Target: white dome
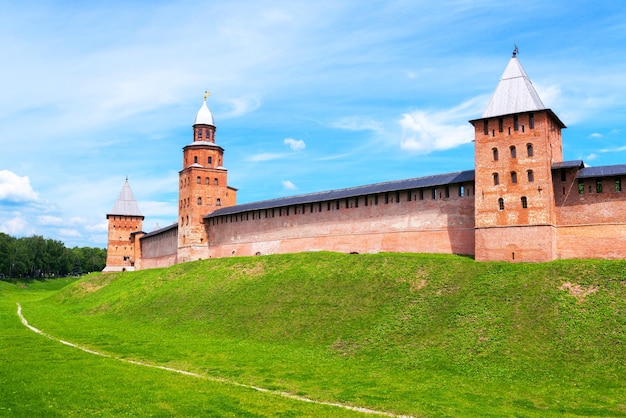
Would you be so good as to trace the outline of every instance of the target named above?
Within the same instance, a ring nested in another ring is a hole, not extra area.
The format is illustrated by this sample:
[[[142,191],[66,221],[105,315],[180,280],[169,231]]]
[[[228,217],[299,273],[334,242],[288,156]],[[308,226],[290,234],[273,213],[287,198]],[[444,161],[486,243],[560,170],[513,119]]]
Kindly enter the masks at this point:
[[[208,108],[206,104],[206,101],[204,101],[196,116],[194,123],[194,125],[201,124],[215,126],[213,116],[211,112]]]

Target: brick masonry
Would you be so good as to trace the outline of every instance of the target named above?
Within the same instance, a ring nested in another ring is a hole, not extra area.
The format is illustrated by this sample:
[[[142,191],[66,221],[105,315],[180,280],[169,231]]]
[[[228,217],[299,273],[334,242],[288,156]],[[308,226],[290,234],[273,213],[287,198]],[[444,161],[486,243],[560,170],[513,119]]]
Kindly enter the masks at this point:
[[[134,234],[142,230],[143,216],[107,215],[108,225],[108,241],[107,256],[105,272],[124,271],[131,271],[135,269],[135,262],[136,256]]]
[[[134,242],[141,247],[135,256],[138,268],[151,268],[210,257],[246,256],[321,250],[364,253],[381,252],[418,252],[474,255],[477,261],[540,262],[563,258],[626,258],[626,195],[621,186],[626,174],[593,178],[580,177],[582,166],[562,164],[563,158],[561,130],[566,127],[549,108],[473,120],[475,136],[475,182],[441,185],[417,189],[284,206],[278,201],[273,208],[205,217],[217,209],[235,205],[237,190],[227,185],[227,170],[222,167],[224,150],[215,143],[215,127],[210,125],[194,125],[193,143],[183,148],[183,168],[179,174],[179,214],[177,222],[162,233],[135,236]],[[131,233],[142,226],[134,220],[116,221],[109,219],[109,258],[120,258]]]
[[[387,196],[366,196],[241,213],[236,215],[225,215],[209,219],[206,227],[209,238],[209,257],[222,257],[236,255],[254,255],[324,250],[331,251],[366,253],[377,252],[416,252],[474,254],[473,198],[469,196],[458,197],[458,184],[449,188],[451,197],[447,198],[439,195],[433,200],[431,191],[424,193],[425,199],[420,200],[418,191],[412,191],[412,199],[408,200],[408,191]]]

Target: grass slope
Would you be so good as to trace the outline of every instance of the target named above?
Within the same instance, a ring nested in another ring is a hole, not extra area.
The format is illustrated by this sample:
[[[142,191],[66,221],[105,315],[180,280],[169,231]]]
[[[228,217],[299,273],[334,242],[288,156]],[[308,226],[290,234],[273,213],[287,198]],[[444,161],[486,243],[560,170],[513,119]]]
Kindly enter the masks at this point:
[[[16,301],[37,300],[69,282],[64,279],[48,282],[32,282],[27,286],[15,286],[0,282],[0,362],[0,416],[21,417],[55,417],[182,416],[186,417],[197,416],[253,417],[270,416],[292,417],[297,416],[358,416],[362,414],[329,406],[309,404],[243,388],[121,362],[117,360],[95,356],[59,343],[34,333],[21,324],[16,314]]]
[[[303,254],[209,260],[141,272],[90,276],[54,293],[52,297],[23,301],[24,313],[33,325],[61,338],[119,356],[155,363],[326,401],[341,402],[397,413],[421,416],[544,416],[549,415],[626,416],[626,284],[625,261],[562,261],[539,264],[477,263],[465,257],[404,254],[348,255],[329,253]],[[276,405],[266,403],[253,408],[254,413],[279,415],[285,400],[276,399]],[[298,415],[323,415],[328,412],[299,411]],[[178,377],[183,383],[194,378]]]

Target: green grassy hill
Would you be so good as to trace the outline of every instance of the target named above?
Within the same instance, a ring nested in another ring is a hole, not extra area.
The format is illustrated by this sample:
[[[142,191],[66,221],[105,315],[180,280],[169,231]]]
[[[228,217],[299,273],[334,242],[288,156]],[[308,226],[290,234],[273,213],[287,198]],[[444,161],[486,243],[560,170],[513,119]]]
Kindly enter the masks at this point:
[[[208,260],[134,273],[93,275],[37,298],[15,289],[1,306],[7,309],[20,298],[28,321],[49,334],[111,355],[162,365],[318,400],[344,403],[393,413],[420,416],[626,416],[626,261],[564,261],[536,264],[478,263],[466,257],[404,254],[350,255],[330,253],[302,254]],[[332,408],[314,411],[289,409],[267,399],[255,409],[234,410],[233,415],[336,415]],[[163,409],[155,405],[155,414],[190,415],[172,404]],[[214,414],[229,415],[227,408]]]

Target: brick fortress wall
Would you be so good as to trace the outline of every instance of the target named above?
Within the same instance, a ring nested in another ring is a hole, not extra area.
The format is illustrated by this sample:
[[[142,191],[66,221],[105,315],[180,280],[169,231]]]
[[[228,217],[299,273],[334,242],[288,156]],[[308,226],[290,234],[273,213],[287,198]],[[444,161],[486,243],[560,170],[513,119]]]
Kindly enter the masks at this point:
[[[145,269],[161,267],[167,267],[177,263],[178,228],[176,224],[171,227],[163,228],[163,229],[146,235],[140,238],[141,254],[141,258],[140,269]]]
[[[555,171],[553,178],[555,194],[556,213],[558,227],[556,232],[558,258],[598,258],[621,259],[626,258],[626,194],[622,187],[622,177],[609,177],[576,179],[577,170],[573,169]]]
[[[209,253],[210,257],[224,257],[234,255],[257,255],[325,250],[329,251],[366,253],[377,252],[412,252],[466,254],[474,254],[474,207],[473,184],[464,187],[464,196],[459,196],[460,185],[454,184],[447,187],[447,198],[445,186],[365,196],[253,211],[205,219],[208,237]]]

